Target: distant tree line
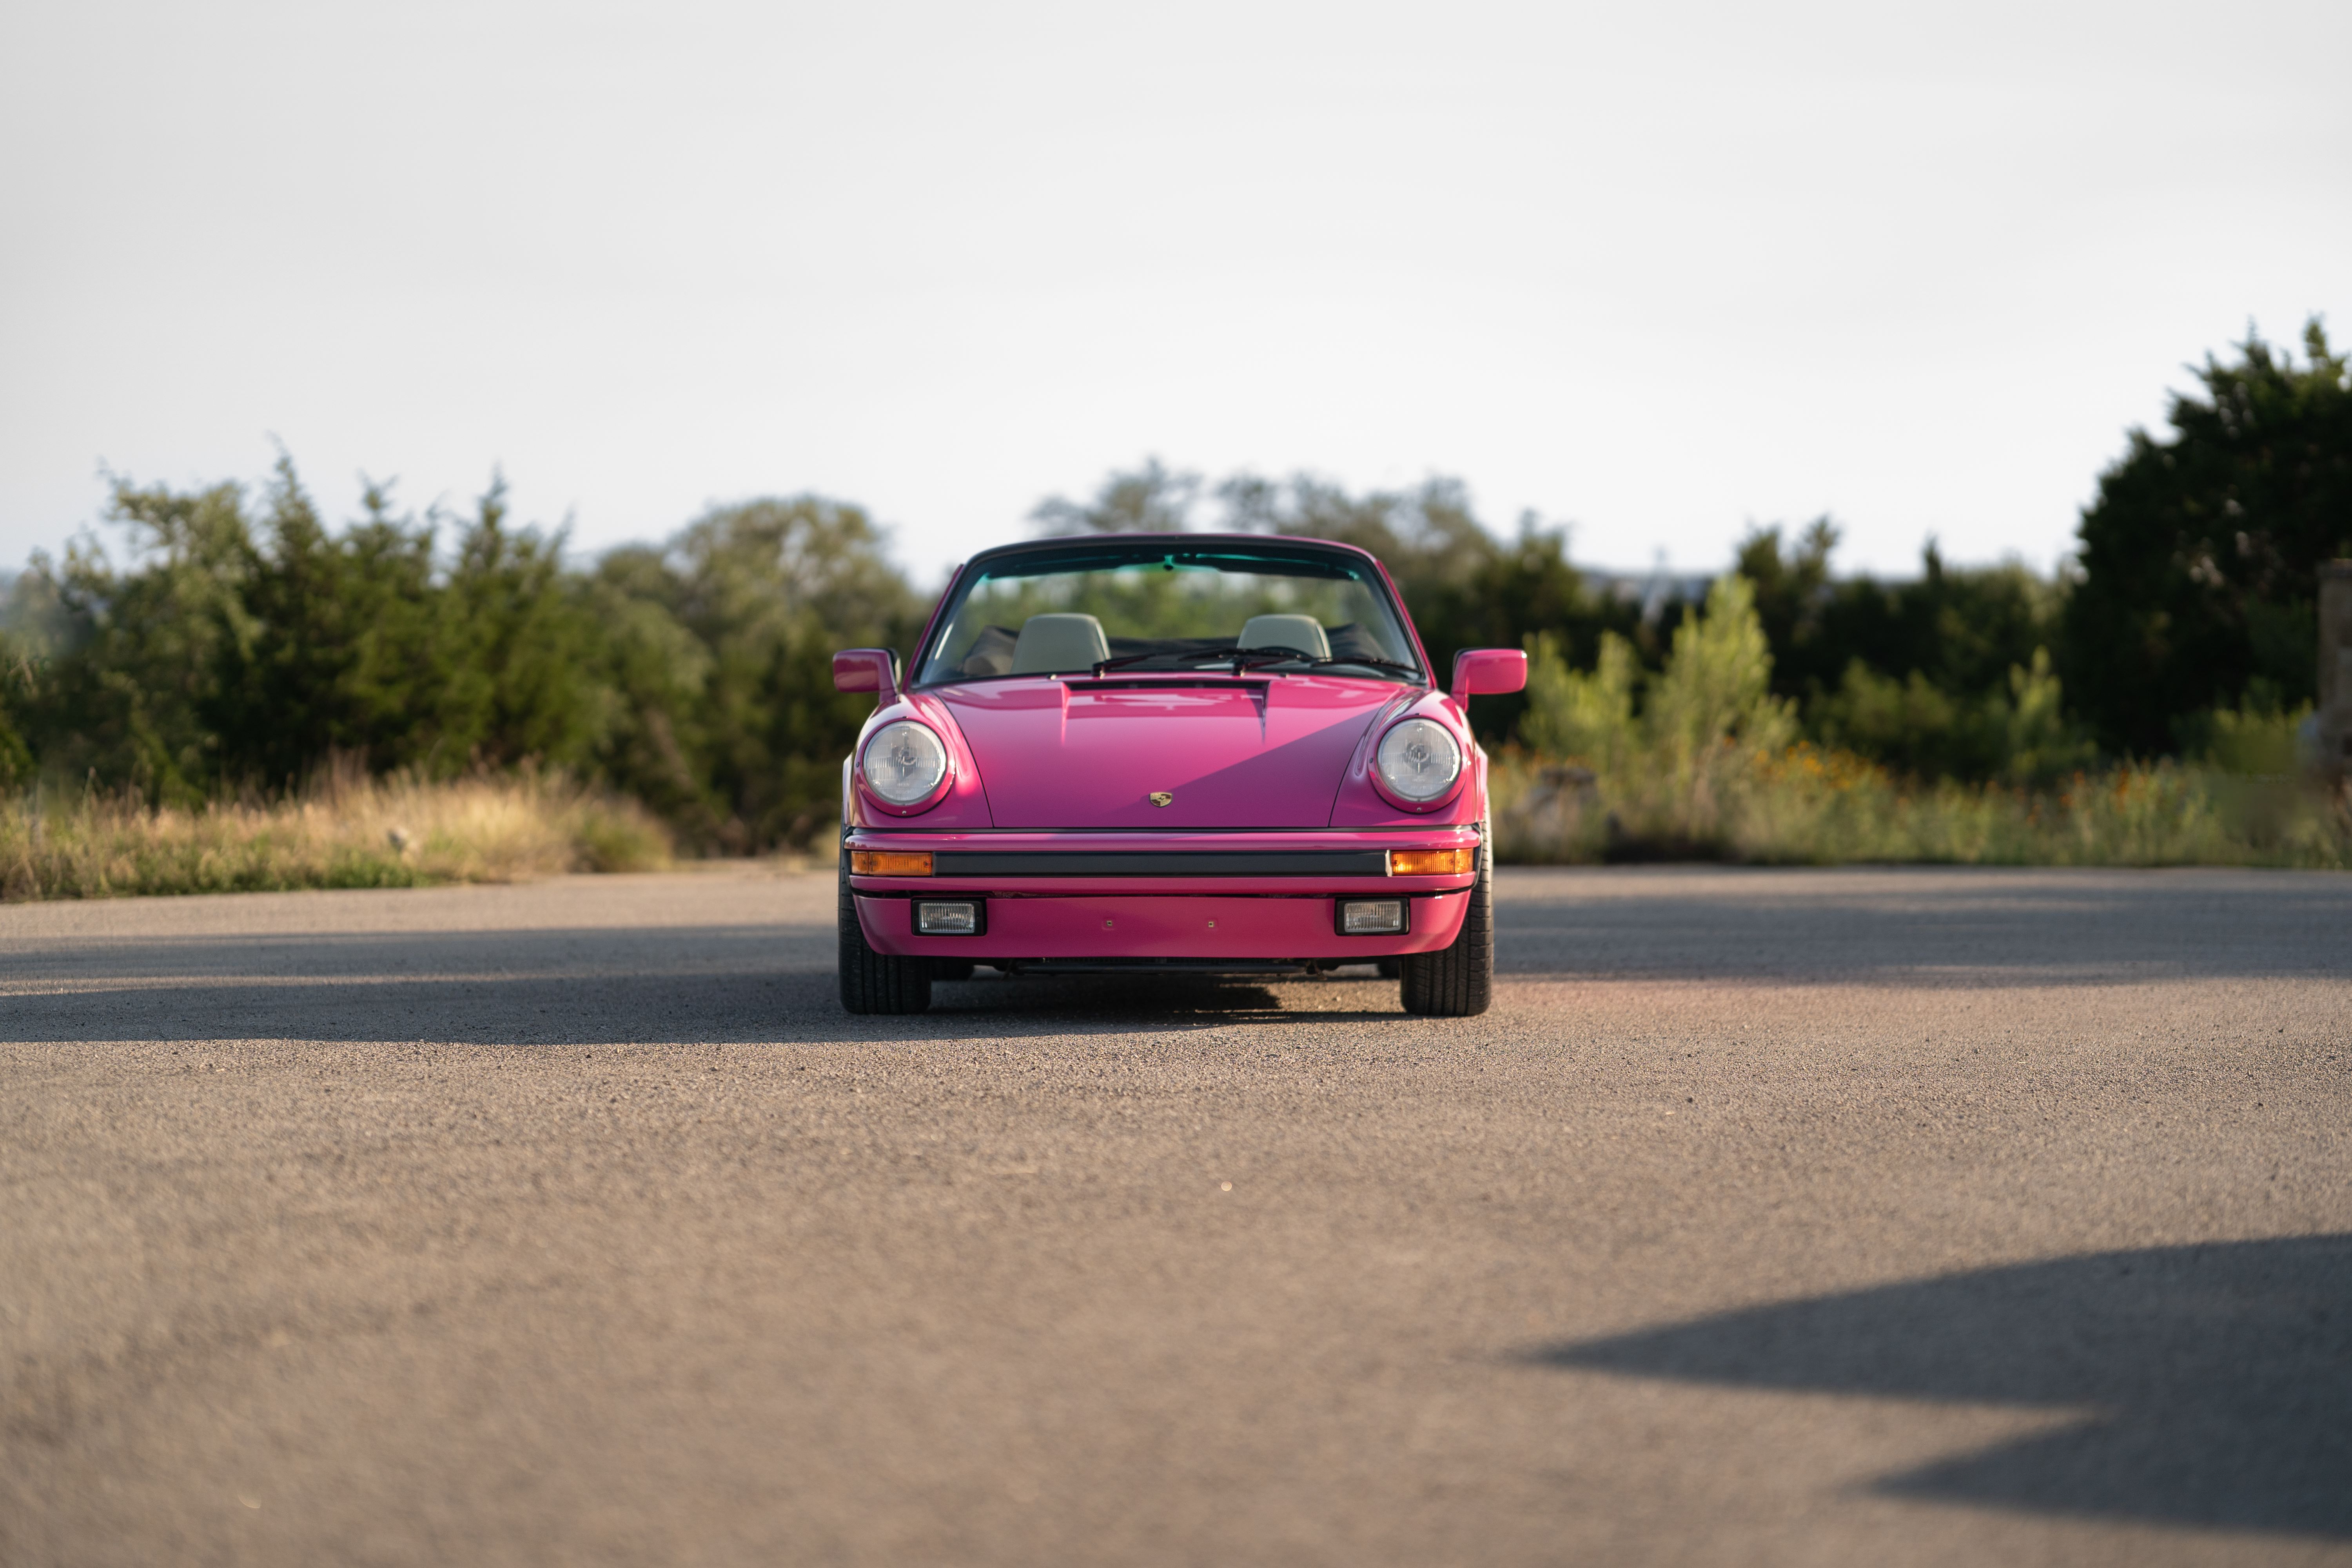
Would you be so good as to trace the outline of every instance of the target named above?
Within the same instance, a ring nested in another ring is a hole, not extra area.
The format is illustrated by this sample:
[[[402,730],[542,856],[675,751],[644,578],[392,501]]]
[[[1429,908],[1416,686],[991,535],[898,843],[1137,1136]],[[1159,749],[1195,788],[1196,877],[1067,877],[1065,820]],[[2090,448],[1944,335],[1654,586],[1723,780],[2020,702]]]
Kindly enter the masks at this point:
[[[643,798],[697,848],[739,852],[809,840],[833,818],[839,763],[870,701],[833,692],[828,655],[848,644],[910,647],[928,606],[859,507],[809,496],[714,507],[664,544],[626,546],[583,563],[567,559],[562,532],[515,524],[496,480],[468,515],[401,510],[388,485],[367,485],[358,518],[331,529],[285,458],[257,495],[232,483],[188,492],[115,479],[107,512],[130,546],[121,560],[88,538],[16,577],[0,611],[0,784],[133,788],[159,803],[286,790],[336,757],[373,771],[444,775],[529,763],[566,770]],[[1771,694],[1799,734],[1926,777],[2023,778],[2092,757],[2195,750],[2221,710],[2289,712],[2314,697],[2315,567],[2352,552],[2352,377],[2315,321],[2301,362],[2251,335],[2229,363],[2209,358],[2159,437],[2136,429],[2084,515],[2076,563],[2054,580],[2016,565],[1954,568],[1930,544],[1915,580],[1836,575],[1833,522],[1752,531],[1737,557],[1748,591],[1723,598],[1760,626]],[[1626,692],[1663,667],[1680,622],[1703,608],[1626,598],[1570,563],[1567,531],[1526,515],[1507,533],[1485,526],[1456,479],[1358,495],[1310,477],[1204,479],[1152,463],[1109,478],[1089,500],[1046,500],[1031,519],[1045,533],[1202,528],[1307,535],[1362,544],[1389,564],[1442,673],[1461,647],[1521,646]],[[1547,741],[1518,698],[1480,699],[1475,718],[1491,741]]]
[[[561,535],[513,525],[497,481],[468,517],[397,512],[386,487],[367,487],[361,517],[339,532],[327,529],[288,458],[255,505],[236,484],[185,494],[116,481],[108,514],[130,534],[132,559],[121,564],[88,542],[20,576],[13,585],[0,709],[0,771],[12,780],[136,789],[152,801],[179,803],[299,786],[330,760],[440,777],[528,763],[566,770],[640,796],[698,848],[740,851],[805,839],[835,812],[839,761],[871,704],[833,690],[829,655],[843,644],[893,645],[915,635],[922,607],[859,509],[808,497],[713,508],[665,545],[619,548],[583,569],[565,563]]]

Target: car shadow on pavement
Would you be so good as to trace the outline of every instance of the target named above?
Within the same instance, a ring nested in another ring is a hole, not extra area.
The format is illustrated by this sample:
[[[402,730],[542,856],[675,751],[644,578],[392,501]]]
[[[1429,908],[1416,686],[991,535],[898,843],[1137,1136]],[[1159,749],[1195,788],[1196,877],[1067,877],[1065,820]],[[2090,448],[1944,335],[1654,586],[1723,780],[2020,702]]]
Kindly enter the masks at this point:
[[[38,975],[37,988],[16,991],[0,1010],[0,1042],[264,1040],[480,1042],[509,1045],[835,1042],[878,1037],[943,1041],[1212,1021],[1402,1018],[1394,981],[1338,977],[1266,983],[1202,975],[982,977],[938,984],[929,1015],[854,1017],[839,1007],[830,931],[744,926],[646,934],[595,930],[188,940],[85,945],[54,952],[13,952],[0,963],[0,982]]]
[[[1367,972],[1266,980],[1208,974],[994,975],[985,970],[971,981],[934,984],[934,1010],[940,1015],[1024,1016],[1063,1026],[1074,1022],[1141,1023],[1189,1016],[1211,1016],[1239,1022],[1259,1017],[1299,1021],[1359,1019],[1385,1016],[1402,1018],[1397,981],[1377,979]]]
[[[2084,1419],[2061,1429],[1877,1480],[1874,1492],[1921,1500],[2211,1527],[2352,1537],[2352,1234],[2105,1253],[1974,1272],[1741,1310],[1672,1326],[1530,1352],[1528,1359],[1553,1366],[1750,1387],[2079,1410]]]

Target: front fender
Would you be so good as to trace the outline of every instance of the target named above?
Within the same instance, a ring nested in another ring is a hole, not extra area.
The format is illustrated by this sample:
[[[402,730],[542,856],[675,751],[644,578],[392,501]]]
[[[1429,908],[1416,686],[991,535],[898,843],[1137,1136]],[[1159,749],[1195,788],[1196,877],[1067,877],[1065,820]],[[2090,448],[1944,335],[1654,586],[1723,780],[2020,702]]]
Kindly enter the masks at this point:
[[[993,826],[979,769],[971,749],[948,706],[928,693],[903,693],[868,717],[843,769],[843,821],[845,828],[946,830],[984,828]],[[948,750],[951,777],[948,790],[934,805],[908,816],[870,805],[856,773],[856,760],[877,730],[903,718],[918,721],[937,732]]]
[[[1423,825],[1479,825],[1486,815],[1486,757],[1476,742],[1461,705],[1443,691],[1404,692],[1380,710],[1359,743],[1340,784],[1330,821],[1334,827],[1395,827]],[[1446,727],[1463,751],[1465,760],[1462,784],[1444,805],[1426,812],[1405,811],[1391,804],[1373,784],[1370,772],[1381,739],[1395,723],[1412,717],[1428,718]]]

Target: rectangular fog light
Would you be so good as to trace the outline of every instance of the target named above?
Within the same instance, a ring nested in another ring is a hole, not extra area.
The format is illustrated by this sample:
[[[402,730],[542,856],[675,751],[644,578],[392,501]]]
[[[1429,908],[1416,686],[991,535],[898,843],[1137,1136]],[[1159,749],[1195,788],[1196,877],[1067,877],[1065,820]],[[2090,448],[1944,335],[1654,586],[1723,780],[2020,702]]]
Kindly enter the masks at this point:
[[[913,905],[914,931],[922,935],[978,935],[985,932],[984,904],[980,900],[920,900]]]
[[[1338,934],[1348,935],[1399,934],[1408,931],[1407,901],[1402,899],[1344,900],[1338,901]]]

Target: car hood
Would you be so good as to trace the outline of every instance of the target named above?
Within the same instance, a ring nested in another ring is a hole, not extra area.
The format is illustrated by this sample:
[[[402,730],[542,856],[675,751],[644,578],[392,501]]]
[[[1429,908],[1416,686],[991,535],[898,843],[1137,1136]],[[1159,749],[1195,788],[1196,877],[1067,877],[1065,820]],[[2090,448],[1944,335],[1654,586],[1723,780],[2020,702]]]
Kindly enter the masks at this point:
[[[1015,828],[1289,828],[1327,826],[1345,770],[1372,719],[1401,692],[1394,683],[1307,675],[1237,679],[992,680],[933,689],[961,729],[978,768],[994,826]],[[1152,804],[1155,793],[1171,797],[1165,806]]]

